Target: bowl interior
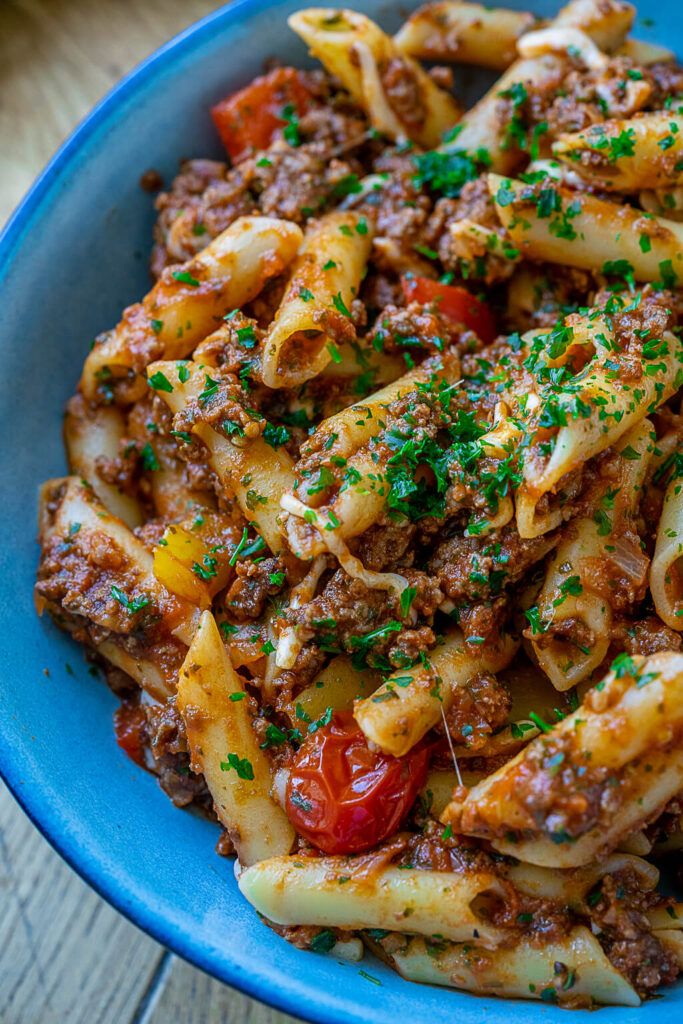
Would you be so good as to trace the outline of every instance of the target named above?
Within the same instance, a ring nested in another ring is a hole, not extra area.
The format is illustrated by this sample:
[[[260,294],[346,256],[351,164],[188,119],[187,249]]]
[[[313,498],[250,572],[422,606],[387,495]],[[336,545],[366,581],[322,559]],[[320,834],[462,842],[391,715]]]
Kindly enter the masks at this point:
[[[147,264],[153,221],[152,199],[137,186],[142,172],[154,166],[169,183],[180,157],[222,155],[206,111],[211,103],[259,73],[264,58],[272,54],[301,64],[307,60],[303,44],[285,27],[285,17],[299,5],[289,0],[268,4],[239,0],[189,29],[135,71],[100,104],[54,159],[0,238],[0,347],[4,369],[0,377],[0,436],[19,439],[6,456],[0,491],[2,601],[0,607],[5,666],[0,683],[0,762],[5,778],[31,817],[61,853],[104,897],[161,941],[216,976],[294,1014],[319,1021],[389,1024],[404,1014],[423,1021],[451,1011],[462,1022],[516,1020],[534,1022],[560,1020],[561,1011],[547,1005],[504,1002],[408,984],[376,960],[352,965],[298,951],[267,930],[237,891],[231,863],[213,854],[217,830],[197,815],[176,811],[151,776],[136,768],[115,746],[111,718],[116,703],[102,682],[90,676],[79,649],[33,611],[31,590],[36,564],[36,500],[39,483],[65,471],[60,428],[63,405],[73,391],[88,347],[97,333],[115,323],[123,307],[148,290]],[[655,13],[661,27],[639,23],[637,35],[683,49],[683,23],[678,0],[662,0]],[[646,1024],[683,1010],[682,987],[639,1010],[603,1009],[600,1020]],[[365,0],[357,5],[392,31],[400,22],[398,11],[377,0]],[[469,72],[462,80],[470,97],[486,83]],[[555,0],[539,0],[534,9],[544,15],[556,10]]]

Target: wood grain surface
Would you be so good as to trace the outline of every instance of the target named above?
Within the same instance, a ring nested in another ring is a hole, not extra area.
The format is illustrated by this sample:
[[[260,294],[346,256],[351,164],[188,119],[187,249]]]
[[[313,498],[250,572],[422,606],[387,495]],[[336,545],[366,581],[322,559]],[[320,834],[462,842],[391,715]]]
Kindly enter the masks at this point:
[[[133,926],[91,891],[62,861],[23,814],[6,789],[0,783],[0,1024],[290,1024],[293,1020],[227,988],[175,957]],[[203,0],[0,0],[0,227],[64,137],[117,80],[154,49],[195,20],[220,5]]]

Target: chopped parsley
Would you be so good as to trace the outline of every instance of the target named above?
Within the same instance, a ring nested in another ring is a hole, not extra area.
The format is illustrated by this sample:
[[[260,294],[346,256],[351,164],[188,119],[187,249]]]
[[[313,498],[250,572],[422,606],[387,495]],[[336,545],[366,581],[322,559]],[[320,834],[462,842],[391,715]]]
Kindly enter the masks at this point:
[[[245,758],[240,759],[236,753],[228,753],[226,761],[220,761],[220,767],[222,771],[227,771],[234,769],[240,779],[251,781],[254,779],[254,771],[251,762]]]

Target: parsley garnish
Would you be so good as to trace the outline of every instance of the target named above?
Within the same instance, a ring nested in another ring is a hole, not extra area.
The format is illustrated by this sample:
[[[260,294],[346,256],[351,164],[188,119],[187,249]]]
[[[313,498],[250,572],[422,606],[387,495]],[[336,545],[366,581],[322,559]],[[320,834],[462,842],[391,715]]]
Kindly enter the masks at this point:
[[[169,392],[169,393],[173,391],[173,387],[169,380],[161,371],[158,371],[149,377],[148,383],[150,387],[157,391]]]
[[[195,287],[199,286],[200,282],[193,277],[188,271],[182,270],[184,271],[173,271],[172,274],[173,278],[179,282],[188,284]]]
[[[143,596],[139,598],[131,600],[127,597],[125,593],[117,587],[112,585],[111,590],[111,594],[114,599],[126,609],[129,613],[134,614],[150,604],[150,598]]]
[[[240,759],[238,755],[234,753],[228,753],[226,761],[220,761],[220,767],[222,771],[229,771],[231,768],[235,770],[239,778],[249,781],[254,780],[254,772],[253,767],[249,760],[245,758]]]

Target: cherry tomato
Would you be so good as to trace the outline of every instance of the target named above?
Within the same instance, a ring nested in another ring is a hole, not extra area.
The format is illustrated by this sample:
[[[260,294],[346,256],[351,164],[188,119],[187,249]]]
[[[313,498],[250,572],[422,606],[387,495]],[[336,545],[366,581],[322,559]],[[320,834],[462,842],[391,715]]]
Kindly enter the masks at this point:
[[[117,743],[135,763],[145,768],[143,733],[146,723],[146,716],[143,708],[138,705],[124,703],[114,712],[114,726]]]
[[[222,141],[234,163],[256,151],[265,149],[270,145],[274,132],[287,123],[282,114],[284,109],[291,106],[299,117],[305,112],[311,95],[302,83],[298,73],[293,67],[278,68],[266,75],[255,79],[243,89],[224,99],[212,107],[211,114]]]
[[[349,712],[337,712],[329,723],[308,737],[299,750],[292,767],[286,790],[286,811],[294,827],[312,844],[328,854],[346,854],[367,850],[394,833],[409,810],[426,778],[431,748],[423,743],[401,759],[370,750],[362,732]]]
[[[401,281],[402,289],[407,302],[415,301],[424,304],[436,303],[438,309],[445,317],[474,331],[484,343],[491,343],[497,335],[495,320],[489,307],[463,288],[420,277],[402,276]]]

